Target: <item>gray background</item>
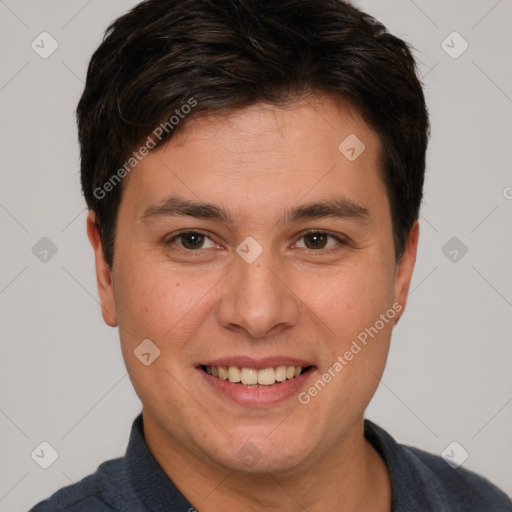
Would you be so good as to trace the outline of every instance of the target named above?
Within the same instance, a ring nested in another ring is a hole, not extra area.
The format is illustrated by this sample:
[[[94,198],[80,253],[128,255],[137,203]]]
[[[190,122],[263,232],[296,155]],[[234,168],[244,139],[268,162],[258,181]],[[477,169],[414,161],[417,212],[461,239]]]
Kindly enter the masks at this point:
[[[0,511],[21,512],[58,489],[94,472],[100,462],[124,454],[132,420],[142,407],[124,369],[117,332],[103,324],[97,299],[92,252],[85,234],[85,204],[81,196],[74,110],[82,90],[87,64],[108,23],[136,3],[124,0],[0,0],[0,33],[2,53],[0,72],[1,138],[0,219],[1,235],[0,298],[1,331],[0,388]],[[439,454],[454,440],[470,454],[463,466],[481,473],[512,496],[512,347],[511,340],[512,296],[512,176],[511,171],[512,115],[512,4],[510,0],[395,0],[391,1],[361,0],[356,4],[383,21],[391,31],[415,45],[431,114],[432,132],[418,258],[406,313],[395,331],[387,369],[366,416],[385,427],[398,441]],[[50,443],[60,455],[46,471],[32,460],[31,453],[43,440]],[[49,32],[60,46],[51,56],[43,60],[30,46],[43,30]],[[458,59],[452,56],[464,47],[459,37],[445,39],[456,30],[470,46]],[[44,240],[32,250],[43,236],[51,240],[58,252],[44,254]]]

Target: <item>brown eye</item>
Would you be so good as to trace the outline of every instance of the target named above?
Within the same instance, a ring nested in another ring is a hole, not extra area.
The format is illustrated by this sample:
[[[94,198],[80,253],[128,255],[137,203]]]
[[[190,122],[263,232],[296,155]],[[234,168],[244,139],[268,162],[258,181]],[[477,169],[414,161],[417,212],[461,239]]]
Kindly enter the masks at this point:
[[[305,244],[308,249],[312,249],[325,248],[325,244],[327,243],[328,235],[321,233],[312,233],[305,236],[304,238],[306,242]]]
[[[209,241],[211,243],[210,247],[215,246],[214,242],[207,236],[201,233],[193,231],[189,231],[187,232],[183,232],[176,235],[166,242],[166,245],[170,245],[174,243],[178,240],[181,240],[177,247],[187,250],[194,251],[200,249],[207,248],[209,247],[204,247],[205,242]]]
[[[297,246],[300,247],[299,242],[304,239],[304,248],[308,250],[320,250],[329,249],[338,245],[346,245],[345,241],[338,237],[322,231],[313,231],[302,235],[301,239],[297,242]],[[336,242],[328,245],[330,239],[334,240]]]

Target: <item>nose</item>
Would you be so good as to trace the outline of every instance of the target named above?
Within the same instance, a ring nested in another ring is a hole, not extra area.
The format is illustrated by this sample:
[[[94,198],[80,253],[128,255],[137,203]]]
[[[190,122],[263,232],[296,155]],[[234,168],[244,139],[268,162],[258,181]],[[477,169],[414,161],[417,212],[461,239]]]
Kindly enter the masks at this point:
[[[286,273],[276,260],[266,250],[255,261],[249,264],[241,258],[235,261],[233,271],[228,274],[228,285],[218,310],[219,320],[224,328],[244,330],[253,338],[263,338],[271,332],[291,327],[298,324],[302,307],[300,298],[295,295],[290,284],[286,282]]]

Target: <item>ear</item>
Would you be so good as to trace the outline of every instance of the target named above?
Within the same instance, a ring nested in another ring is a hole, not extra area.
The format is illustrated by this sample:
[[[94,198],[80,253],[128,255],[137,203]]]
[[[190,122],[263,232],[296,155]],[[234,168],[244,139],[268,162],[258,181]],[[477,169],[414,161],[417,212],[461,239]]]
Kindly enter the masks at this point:
[[[87,232],[89,240],[93,248],[95,256],[95,262],[97,285],[102,311],[102,316],[106,324],[112,327],[117,327],[117,317],[115,305],[113,282],[111,273],[103,251],[99,229],[96,223],[96,216],[94,211],[90,210],[87,217]]]
[[[417,250],[419,235],[419,226],[418,221],[415,221],[409,233],[404,253],[397,266],[395,278],[394,292],[395,302],[401,305],[401,309],[395,317],[395,325],[403,313],[406,305],[408,293],[416,259]]]

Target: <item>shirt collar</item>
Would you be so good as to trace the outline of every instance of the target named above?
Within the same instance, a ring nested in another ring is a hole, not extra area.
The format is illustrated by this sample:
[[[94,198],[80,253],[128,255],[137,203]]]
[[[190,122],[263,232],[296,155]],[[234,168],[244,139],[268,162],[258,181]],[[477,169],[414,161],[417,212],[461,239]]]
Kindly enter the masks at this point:
[[[131,485],[138,498],[146,508],[152,512],[167,512],[171,510],[181,510],[185,512],[195,510],[192,506],[178,490],[160,466],[149,450],[144,437],[142,413],[137,416],[132,425],[131,433],[126,454],[126,467]]]
[[[397,443],[395,439],[383,429],[369,420],[365,419],[364,424],[364,433],[365,437],[382,457],[387,467],[391,482],[392,490],[392,512],[407,512],[411,510],[446,510],[445,505],[436,492],[437,480],[434,474],[406,447]]]

